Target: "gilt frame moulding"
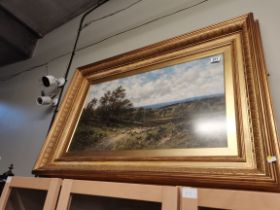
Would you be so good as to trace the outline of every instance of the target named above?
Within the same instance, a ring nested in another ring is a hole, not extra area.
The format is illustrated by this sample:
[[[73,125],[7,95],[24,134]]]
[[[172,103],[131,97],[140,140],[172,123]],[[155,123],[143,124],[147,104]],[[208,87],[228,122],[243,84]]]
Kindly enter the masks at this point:
[[[270,191],[279,191],[279,176],[280,172],[279,157],[279,145],[270,96],[258,22],[254,20],[253,13],[245,15],[213,25],[136,50],[78,68],[73,77],[56,118],[34,167],[33,173],[39,176],[145,183],[228,188]],[[268,158],[276,156],[276,161],[268,161]]]

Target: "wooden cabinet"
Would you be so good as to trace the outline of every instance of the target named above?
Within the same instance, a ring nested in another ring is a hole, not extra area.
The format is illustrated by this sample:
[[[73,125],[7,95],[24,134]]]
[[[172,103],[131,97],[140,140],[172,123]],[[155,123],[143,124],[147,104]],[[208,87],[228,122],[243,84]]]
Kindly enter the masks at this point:
[[[92,210],[94,205],[96,210],[144,210],[174,210],[178,209],[178,187],[163,186],[119,183],[101,182],[91,181],[69,180],[64,180],[63,182],[57,209],[62,210]]]
[[[7,182],[2,193],[0,201],[0,210],[41,210],[39,209],[46,210],[54,210],[56,205],[58,196],[59,194],[62,181],[61,179],[51,178],[42,178],[14,177],[9,180],[9,178]]]
[[[190,196],[196,194],[194,197],[188,196],[188,192],[183,191],[187,189],[183,187],[179,187],[180,201],[180,210],[219,210],[217,209],[226,210],[232,209],[237,210],[280,210],[280,193],[261,192],[251,191],[235,190],[217,189],[195,188],[189,189],[197,192],[189,192]]]
[[[62,210],[141,210],[178,210],[178,187],[152,185],[134,184],[87,181],[65,179],[65,180],[58,179],[14,177],[6,185],[0,200],[0,210],[55,210],[53,209]]]
[[[216,210],[220,209],[251,210],[280,210],[280,193],[259,192],[238,190],[195,188],[168,186],[120,183],[110,182],[88,181],[65,179],[65,180],[53,178],[36,178],[14,177],[5,184],[4,190],[0,199],[0,210],[96,210],[184,210]]]

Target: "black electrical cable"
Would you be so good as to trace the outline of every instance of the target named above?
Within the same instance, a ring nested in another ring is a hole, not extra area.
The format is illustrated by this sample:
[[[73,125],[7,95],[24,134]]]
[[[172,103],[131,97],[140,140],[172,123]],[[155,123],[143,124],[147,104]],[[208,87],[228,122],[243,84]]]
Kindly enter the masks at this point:
[[[80,21],[79,26],[77,33],[77,34],[74,45],[69,62],[67,68],[67,69],[64,76],[65,80],[65,84],[67,81],[68,74],[69,74],[73,59],[75,55],[76,50],[80,35],[81,31],[83,27],[83,23],[86,17],[92,12],[110,0],[99,0],[96,5],[92,8],[83,14],[83,15]],[[63,85],[59,93],[57,104],[52,118],[50,124],[48,131],[51,129],[53,123],[57,113],[58,112],[60,103],[64,89],[65,85]]]
[[[205,3],[210,0],[202,0],[202,1],[193,5],[179,9],[174,12],[163,15],[159,17],[154,18],[143,23],[139,25],[137,25],[122,31],[109,36],[104,38],[100,40],[79,48],[75,50],[77,52],[99,44],[107,40],[115,37],[130,31],[137,29],[154,22],[170,16],[174,15],[192,8],[200,5],[201,4]],[[59,55],[55,57],[54,57],[47,61],[43,63],[26,69],[11,75],[7,77],[2,79],[0,77],[0,82],[5,82],[27,72],[29,72],[41,67],[46,66],[50,63],[68,55],[72,53],[72,51],[71,51]],[[87,27],[91,24],[97,21],[105,19],[108,17],[112,17],[111,16],[130,8],[131,6],[135,6],[136,5],[134,2],[133,4],[128,6],[124,9],[121,9],[117,11],[97,19],[92,20],[82,26],[82,30]],[[140,0],[136,2],[137,4],[143,1],[141,0]]]

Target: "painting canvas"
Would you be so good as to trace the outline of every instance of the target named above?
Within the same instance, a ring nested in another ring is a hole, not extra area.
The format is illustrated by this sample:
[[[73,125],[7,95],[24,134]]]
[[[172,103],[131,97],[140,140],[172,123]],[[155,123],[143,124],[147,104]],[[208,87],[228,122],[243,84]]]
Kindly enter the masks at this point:
[[[68,152],[85,151],[83,152],[155,149],[194,148],[208,148],[227,147],[226,117],[225,106],[224,67],[223,58],[223,54],[219,54],[193,60],[130,76],[103,82],[91,85],[85,105],[70,146]]]

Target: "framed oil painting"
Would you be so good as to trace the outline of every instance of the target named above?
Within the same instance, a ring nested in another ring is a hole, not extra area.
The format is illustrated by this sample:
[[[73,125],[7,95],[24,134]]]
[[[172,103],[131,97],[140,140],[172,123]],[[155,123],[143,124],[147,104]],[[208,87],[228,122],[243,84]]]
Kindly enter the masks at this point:
[[[228,151],[228,146],[232,143],[236,143],[236,139],[229,143],[232,137],[227,138],[225,93],[224,84],[224,56],[229,56],[223,47],[222,49],[197,57],[187,57],[181,61],[174,60],[175,64],[167,62],[158,67],[154,70],[126,76],[102,81],[92,84],[89,89],[81,115],[70,144],[67,150],[67,154],[91,154],[104,156],[105,153],[114,160],[116,156],[122,157],[123,152],[132,156],[154,156],[155,152],[161,152],[163,156],[174,151],[173,157],[179,151],[186,153],[185,149],[198,148],[203,148],[206,152],[212,148]],[[172,151],[169,149],[177,149]]]
[[[268,88],[266,70],[258,26],[252,14],[248,14],[133,51],[78,68],[73,77],[60,109],[33,170],[34,174],[41,176],[129,182],[197,186],[279,191],[279,146]]]

